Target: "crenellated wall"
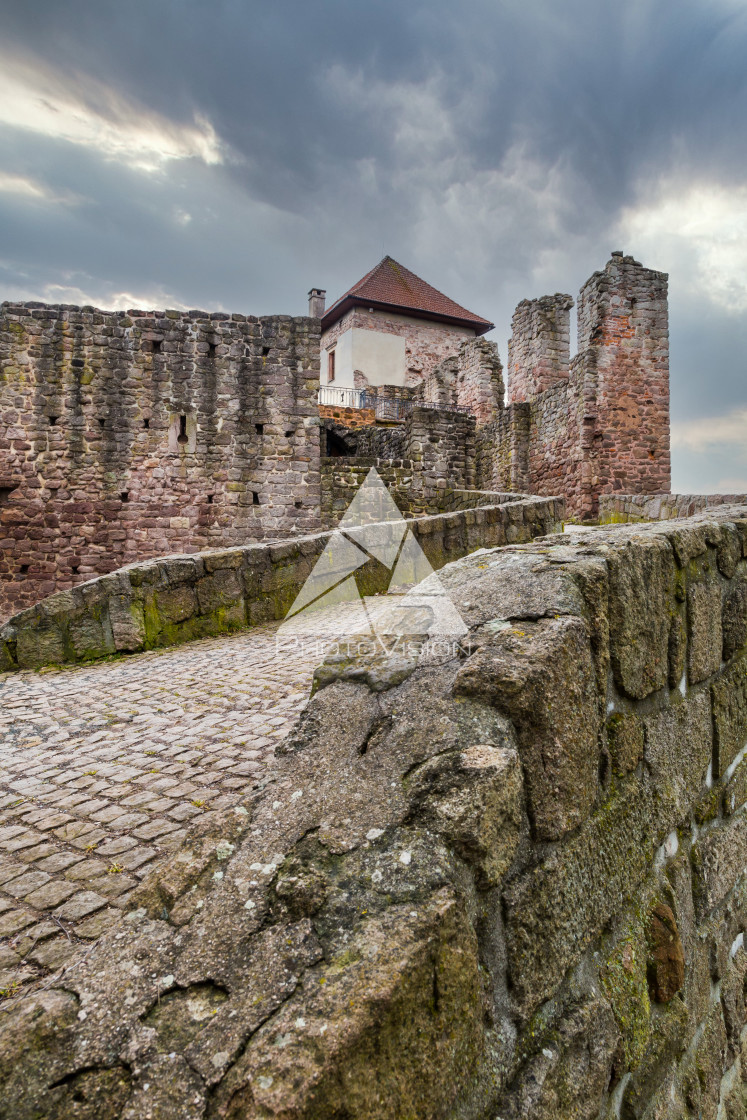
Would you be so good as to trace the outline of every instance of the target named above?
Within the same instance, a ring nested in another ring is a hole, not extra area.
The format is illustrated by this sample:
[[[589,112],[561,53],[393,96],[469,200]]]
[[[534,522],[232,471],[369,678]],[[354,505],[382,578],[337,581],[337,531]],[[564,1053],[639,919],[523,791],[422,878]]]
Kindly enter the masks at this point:
[[[196,551],[213,545],[281,537],[319,527],[318,320],[280,316],[261,318],[205,312],[116,312],[29,303],[1,305],[0,320],[0,618],[47,595],[133,561],[171,551]]]

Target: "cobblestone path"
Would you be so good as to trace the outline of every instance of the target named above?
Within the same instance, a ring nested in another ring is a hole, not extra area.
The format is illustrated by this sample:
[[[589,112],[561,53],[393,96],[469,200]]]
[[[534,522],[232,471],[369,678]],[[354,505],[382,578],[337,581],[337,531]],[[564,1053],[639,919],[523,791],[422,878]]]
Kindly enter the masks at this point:
[[[306,701],[317,656],[275,653],[275,625],[244,633],[75,669],[0,675],[0,996],[12,994],[18,986],[60,966],[87,939],[96,939],[115,919],[134,885],[164,855],[179,845],[191,820],[208,809],[224,808],[238,801],[256,783],[262,769]]]

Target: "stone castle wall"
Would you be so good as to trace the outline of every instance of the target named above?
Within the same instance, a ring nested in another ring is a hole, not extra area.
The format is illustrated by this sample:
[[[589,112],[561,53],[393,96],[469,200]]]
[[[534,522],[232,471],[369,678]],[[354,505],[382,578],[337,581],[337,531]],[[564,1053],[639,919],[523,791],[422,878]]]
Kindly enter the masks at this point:
[[[580,354],[568,361],[570,296],[560,295],[521,303],[514,318],[509,365],[509,405],[504,407],[503,371],[495,344],[463,331],[355,308],[331,333],[353,322],[403,333],[418,353],[411,386],[378,386],[366,409],[317,405],[319,320],[168,311],[113,313],[59,306],[3,304],[0,334],[0,616],[104,572],[149,556],[287,536],[322,527],[319,453],[410,462],[414,508],[433,511],[444,488],[564,495],[572,518],[594,519],[600,493],[656,494],[669,487],[667,277],[616,253],[605,268],[587,281],[578,300]]]
[[[217,544],[281,537],[318,528],[320,503],[318,407],[319,321],[283,316],[260,318],[204,312],[102,312],[95,309],[33,304],[3,304],[0,319],[0,615],[135,560],[169,552],[196,551]]]
[[[19,1115],[73,1116],[80,1094],[106,1093],[110,1120],[139,1114],[156,1100],[163,1116],[286,1116],[290,1120],[387,1120],[396,1116],[482,1120],[743,1120],[747,1063],[747,509],[724,509],[687,521],[597,530],[466,557],[439,573],[470,633],[422,661],[416,641],[388,659],[379,648],[329,660],[317,671],[315,692],[246,813],[215,816],[129,897],[129,916],[68,964],[63,979],[29,992],[0,1029],[0,1078]],[[218,985],[213,1016],[190,1019],[189,1008]]]
[[[261,543],[189,555],[173,555],[134,564],[54,595],[12,617],[0,630],[0,672],[52,664],[81,662],[114,654],[166,646],[217,635],[284,618],[331,537],[329,532],[300,536],[288,541]],[[439,515],[421,516],[426,503],[411,502],[417,516],[406,522],[434,569],[480,548],[530,540],[558,531],[564,513],[562,500],[462,491],[441,492]],[[338,459],[327,461],[331,473],[327,488],[351,500],[366,474]],[[362,593],[370,595],[386,592],[391,572],[380,564],[362,574]],[[381,473],[395,488],[402,475],[384,462]],[[410,513],[408,486],[403,486],[403,513]]]

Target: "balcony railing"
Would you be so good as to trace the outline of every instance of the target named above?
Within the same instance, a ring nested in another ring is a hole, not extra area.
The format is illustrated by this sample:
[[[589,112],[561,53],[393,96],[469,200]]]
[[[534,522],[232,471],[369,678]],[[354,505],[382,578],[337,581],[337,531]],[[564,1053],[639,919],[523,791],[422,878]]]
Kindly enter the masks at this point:
[[[364,391],[359,389],[343,388],[339,388],[332,386],[321,386],[319,390],[319,404],[337,407],[343,407],[359,409],[362,407],[361,401]]]

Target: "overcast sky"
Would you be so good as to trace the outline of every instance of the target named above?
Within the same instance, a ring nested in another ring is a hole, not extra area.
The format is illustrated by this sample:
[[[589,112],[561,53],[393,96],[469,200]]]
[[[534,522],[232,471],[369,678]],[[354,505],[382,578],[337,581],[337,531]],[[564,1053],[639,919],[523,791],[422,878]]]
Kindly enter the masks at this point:
[[[2,0],[0,74],[0,297],[125,307],[216,308],[255,314],[306,314],[309,287],[325,287],[330,302],[388,253],[459,302],[498,324],[493,335],[505,364],[512,309],[521,298],[577,289],[617,248],[670,275],[674,490],[696,492],[747,489],[747,0],[442,0]]]

